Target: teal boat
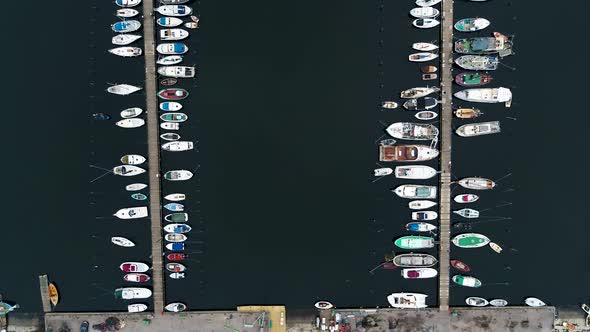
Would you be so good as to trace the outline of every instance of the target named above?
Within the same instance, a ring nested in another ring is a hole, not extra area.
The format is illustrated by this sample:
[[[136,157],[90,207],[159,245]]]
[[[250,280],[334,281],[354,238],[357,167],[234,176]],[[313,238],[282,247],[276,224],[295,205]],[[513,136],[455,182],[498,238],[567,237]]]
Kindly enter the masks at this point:
[[[188,118],[188,116],[186,114],[182,113],[177,113],[173,112],[171,113],[166,113],[161,115],[160,118],[162,120],[168,122],[183,122],[187,120]]]
[[[19,306],[18,304],[14,305],[14,306],[4,302],[0,301],[0,316],[3,316],[12,311],[15,309],[19,308]]]
[[[394,242],[395,245],[403,249],[417,249],[430,248],[434,247],[434,239],[430,237],[418,236],[403,236],[403,237],[396,239]]]
[[[490,239],[485,236],[481,234],[473,233],[467,233],[458,235],[452,239],[453,244],[461,248],[477,248],[482,247],[486,245],[490,242]]]
[[[480,280],[470,276],[456,275],[452,277],[452,281],[459,285],[467,287],[471,287],[476,288],[481,286],[482,284]]]
[[[456,30],[463,32],[471,32],[478,31],[484,29],[490,25],[490,21],[484,18],[465,18],[456,22],[454,26]]]
[[[133,199],[142,201],[147,199],[148,197],[145,195],[141,193],[135,193],[130,196],[133,198]]]

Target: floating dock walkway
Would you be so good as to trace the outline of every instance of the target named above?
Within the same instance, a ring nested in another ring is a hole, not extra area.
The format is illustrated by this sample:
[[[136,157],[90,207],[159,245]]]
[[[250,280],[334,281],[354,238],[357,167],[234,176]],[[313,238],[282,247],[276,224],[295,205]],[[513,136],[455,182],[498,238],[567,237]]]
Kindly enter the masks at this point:
[[[42,301],[43,309],[44,313],[50,312],[52,311],[52,307],[49,296],[49,292],[48,285],[49,287],[48,279],[47,275],[40,275],[39,278],[40,292]]]

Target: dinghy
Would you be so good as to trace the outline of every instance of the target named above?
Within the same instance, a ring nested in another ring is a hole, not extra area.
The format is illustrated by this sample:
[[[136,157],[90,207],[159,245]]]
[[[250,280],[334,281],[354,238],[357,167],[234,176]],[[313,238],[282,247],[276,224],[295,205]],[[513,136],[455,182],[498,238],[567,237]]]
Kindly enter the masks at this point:
[[[165,41],[169,41],[180,40],[187,38],[189,36],[189,32],[183,29],[179,28],[174,28],[170,29],[161,29],[159,33],[161,40]]]
[[[137,262],[125,262],[120,265],[120,269],[124,272],[133,273],[141,273],[146,272],[149,270],[149,266],[143,263]]]
[[[502,299],[496,299],[489,301],[489,303],[491,306],[498,307],[503,307],[507,305],[509,303],[506,300]]]
[[[431,19],[436,17],[439,16],[440,12],[438,9],[431,7],[418,7],[410,10],[410,15],[416,18],[421,19]]]
[[[103,113],[95,113],[92,115],[95,120],[106,121],[111,119],[111,116],[107,114]]]
[[[466,137],[482,136],[483,135],[496,134],[501,132],[500,121],[489,121],[491,122],[486,122],[466,124],[459,127],[456,132],[459,136]]]
[[[186,235],[182,234],[171,233],[173,234],[166,234],[164,237],[165,240],[169,242],[182,242],[186,241],[187,238]]]
[[[392,190],[395,193],[400,197],[414,199],[412,198],[425,199],[435,199],[437,195],[437,187],[435,186],[417,185],[413,185],[402,185]]]
[[[179,312],[183,311],[187,308],[185,304],[181,303],[171,303],[167,305],[166,304],[165,308],[167,311],[174,312]]]
[[[427,254],[408,253],[410,254],[403,254],[397,255],[392,259],[392,263],[396,266],[401,267],[430,267],[435,265],[438,261],[434,256]]]
[[[162,15],[166,16],[177,17],[187,16],[191,14],[192,12],[192,8],[188,6],[184,5],[164,5],[154,9],[156,11]]]
[[[458,260],[451,260],[450,262],[451,266],[463,272],[468,272],[471,270],[469,266],[462,262]]]
[[[167,195],[164,197],[166,200],[173,201],[182,201],[186,199],[186,195],[181,193],[174,193],[172,194]]]
[[[150,276],[146,274],[142,273],[130,273],[123,276],[124,280],[130,282],[138,282],[136,283],[142,282],[146,282],[150,280]]]
[[[166,245],[166,249],[173,251],[184,251],[185,247],[185,243],[169,243]],[[166,256],[168,260],[175,261],[181,261],[185,259],[185,254],[183,253],[171,253]]]
[[[428,110],[433,108],[437,106],[438,102],[439,101],[435,98],[431,97],[420,97],[422,98],[418,98],[408,99],[408,100],[404,102],[403,107],[408,110],[413,111],[419,111]]]
[[[194,22],[188,22],[184,23],[184,25],[186,28],[194,29],[198,28],[198,23]]]
[[[501,253],[503,249],[497,244],[493,242],[490,242],[489,245],[491,249],[495,251],[495,252],[499,254],[500,253]]]
[[[120,219],[133,219],[144,218],[148,216],[148,208],[146,207],[132,207],[130,208],[124,208],[119,210],[114,214],[113,215]]]
[[[184,205],[177,203],[169,203],[165,205],[164,204],[164,209],[165,208],[170,211],[176,212],[183,211],[184,209]]]
[[[394,146],[397,141],[394,139],[384,139],[379,142],[379,145],[388,146]]]
[[[162,129],[171,130],[178,130],[180,126],[179,123],[165,122],[163,123],[161,123],[160,126]]]
[[[195,76],[196,70],[195,72],[195,67],[183,66],[168,66],[164,67],[159,67],[157,70],[158,74],[169,77],[178,78],[192,78]]]
[[[140,193],[135,193],[131,195],[132,198],[136,200],[141,200],[139,201],[147,200],[148,197],[144,194]]]
[[[405,225],[405,229],[409,231],[420,232],[430,232],[437,229],[438,228],[434,225],[429,223],[423,222],[411,222]]]
[[[486,245],[490,242],[489,238],[481,234],[473,233],[466,233],[455,236],[452,240],[453,244],[461,248],[477,248],[482,247]]]
[[[422,52],[418,53],[414,53],[409,55],[408,60],[411,62],[426,62],[438,58],[438,54],[434,53],[425,52]]]
[[[424,29],[431,28],[432,28],[439,25],[440,23],[438,20],[426,18],[427,19],[423,19],[419,18],[421,19],[417,19],[412,22],[413,26]]]
[[[437,203],[432,201],[424,200],[417,200],[409,202],[409,208],[414,210],[427,209],[437,205]]]
[[[436,66],[428,65],[430,66],[422,66],[421,68],[421,72],[426,74],[438,72],[436,71],[438,70]]]
[[[479,109],[473,108],[459,108],[454,111],[454,115],[458,118],[465,119],[470,119],[475,118],[483,114]]]
[[[169,222],[180,223],[184,223],[188,221],[188,214],[186,213],[172,213],[174,214],[169,214],[164,217],[165,220]]]
[[[381,176],[385,176],[389,175],[393,173],[393,169],[391,168],[376,168],[378,169],[374,169],[374,176],[381,177]]]
[[[481,286],[482,285],[481,281],[476,278],[470,276],[456,275],[452,277],[452,281],[459,285],[463,286],[468,287],[476,288]]]
[[[192,150],[193,148],[193,142],[187,141],[177,141],[173,142],[169,142],[162,145],[162,149],[166,151],[176,152]]]
[[[120,160],[123,164],[132,165],[138,165],[143,164],[146,160],[146,158],[140,155],[136,154],[128,154],[130,155],[125,155],[120,158]]]
[[[173,170],[165,173],[164,176],[165,179],[171,181],[183,181],[188,180],[193,177],[193,173],[187,170]]]
[[[128,95],[138,91],[142,89],[139,87],[127,84],[119,84],[107,88],[107,92],[114,94],[121,95]]]
[[[435,176],[438,172],[433,168],[428,166],[420,165],[413,165],[411,166],[397,166],[394,172],[396,178],[409,179],[429,179]]]
[[[187,98],[189,94],[187,90],[179,88],[167,88],[169,89],[164,89],[159,91],[158,93],[158,97],[165,100],[181,100]]]
[[[184,54],[189,51],[188,50],[188,46],[182,43],[165,43],[158,45],[156,48],[157,52],[164,55],[175,55]]]
[[[438,78],[437,74],[422,74],[422,80],[434,80]]]
[[[133,128],[137,128],[142,126],[146,123],[143,119],[139,118],[130,118],[128,119],[124,119],[117,122],[116,125],[122,128],[126,128],[128,129]]]
[[[525,299],[525,303],[529,306],[534,307],[539,307],[547,305],[544,302],[537,298],[531,297],[529,297]]]
[[[115,175],[124,176],[135,176],[144,173],[145,171],[144,169],[133,165],[120,165],[122,166],[117,166],[113,168],[113,172]]]
[[[412,220],[421,221],[426,220],[424,221],[434,220],[438,217],[438,213],[434,211],[420,211],[416,212],[412,212],[411,214],[411,218]]]
[[[112,48],[114,49],[109,49],[108,52],[115,55],[123,57],[136,57],[142,55],[142,49],[138,47],[134,47],[122,46],[123,47]]]
[[[427,307],[426,303],[426,299],[427,295],[423,294],[415,293],[393,293],[386,297],[389,303],[393,308],[410,309],[414,309],[425,308]]]
[[[391,101],[384,101],[383,103],[382,101],[381,107],[387,109],[394,109],[398,107],[398,103]]]
[[[141,25],[140,21],[134,20],[126,20],[128,21],[123,21],[117,22],[111,25],[111,29],[115,32],[120,33],[127,33],[136,31],[140,29]]]
[[[180,139],[182,137],[178,134],[174,133],[165,133],[160,135],[160,138],[167,141],[176,141]]]
[[[486,299],[479,297],[467,297],[465,301],[467,305],[478,307],[488,306],[488,302]]]
[[[478,190],[484,190],[493,189],[496,185],[496,183],[492,180],[484,178],[478,177],[468,177],[462,179],[458,181],[458,184],[467,189]]]
[[[156,20],[157,24],[164,27],[175,27],[180,25],[183,23],[182,19],[181,19],[174,17],[161,17]]]
[[[437,276],[439,272],[435,269],[431,268],[411,268],[409,269],[402,269],[401,274],[403,278],[408,279],[418,279],[433,278]]]
[[[125,287],[127,288],[120,288],[116,289],[114,294],[116,299],[142,299],[151,297],[152,293],[152,291],[146,288]]]
[[[439,46],[432,43],[422,42],[412,43],[412,48],[415,50],[425,52],[429,52],[435,50],[439,48]]]
[[[441,88],[435,87],[414,87],[400,92],[400,97],[403,98],[408,99],[412,99],[424,97],[430,94],[439,92]]]
[[[167,86],[171,86],[175,85],[178,81],[177,79],[173,78],[167,78],[160,81],[161,86],[162,85]]]
[[[416,4],[417,6],[426,7],[433,6],[441,2],[443,0],[416,0]]]
[[[397,247],[404,249],[419,249],[434,248],[434,239],[430,237],[418,236],[404,236],[395,240],[394,243]]]
[[[190,232],[192,228],[189,225],[185,224],[178,224],[174,223],[176,224],[169,224],[164,227],[164,231],[168,233],[186,233]]]
[[[177,64],[183,61],[183,57],[179,55],[169,55],[171,56],[167,56],[159,58],[156,62],[157,64],[166,65],[172,65]]]
[[[419,120],[431,120],[435,119],[438,115],[438,113],[431,111],[419,111],[421,112],[417,112],[414,116]]]
[[[474,194],[461,194],[454,197],[454,201],[457,203],[462,203],[460,204],[476,202],[479,198],[479,196]]]
[[[124,18],[130,18],[138,15],[140,13],[136,10],[131,8],[121,8],[123,9],[118,9],[115,14],[117,17]]]
[[[473,209],[465,208],[464,209],[453,211],[453,213],[454,213],[461,216],[465,218],[473,219],[474,218],[478,218],[479,216],[479,211]]]
[[[140,115],[143,111],[141,108],[137,107],[132,107],[134,108],[127,108],[120,112],[121,117],[124,118],[132,118]]]
[[[132,43],[138,40],[143,37],[141,35],[127,34],[118,34],[120,35],[113,36],[112,39],[112,44],[119,45],[127,45]]]
[[[140,4],[141,2],[141,0],[115,0],[115,4],[120,7],[134,7]]]
[[[386,132],[391,136],[398,139],[415,140],[431,140],[438,136],[439,132],[438,128],[433,125],[427,124],[423,124],[407,122],[398,122],[392,124],[386,128]]]
[[[136,245],[130,240],[126,238],[122,237],[111,237],[111,242],[116,245],[123,247],[132,247]]]
[[[131,313],[143,312],[147,310],[148,306],[144,304],[130,304],[132,305],[128,305],[128,312]]]
[[[167,263],[166,266],[166,270],[167,270],[171,272],[182,272],[186,270],[186,268],[183,264],[177,263]]]
[[[48,291],[49,299],[51,303],[54,307],[58,304],[59,300],[59,293],[55,284],[53,283],[49,283],[48,286]],[[0,303],[4,303],[2,302],[0,302]]]
[[[190,16],[190,17],[193,22],[195,23],[199,23],[200,21],[200,20],[197,16],[193,15]]]
[[[183,279],[185,278],[185,274],[183,273],[174,272],[174,273],[169,274],[170,278],[175,279]]]
[[[162,114],[161,113],[160,118],[162,121],[178,123],[181,122],[185,122],[188,118],[187,114],[182,113],[170,112],[172,113],[168,113]]]
[[[490,25],[490,21],[484,18],[465,18],[459,20],[455,23],[454,27],[457,31],[466,32],[473,32],[478,31],[484,29]]]
[[[138,191],[146,188],[147,186],[146,184],[140,183],[134,183],[126,186],[125,189],[128,191]]]

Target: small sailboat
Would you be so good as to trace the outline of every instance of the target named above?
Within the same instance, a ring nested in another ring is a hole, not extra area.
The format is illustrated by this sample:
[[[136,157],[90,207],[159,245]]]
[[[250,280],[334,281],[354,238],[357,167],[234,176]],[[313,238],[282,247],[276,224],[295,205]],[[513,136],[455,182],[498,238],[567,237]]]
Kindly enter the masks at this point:
[[[415,50],[425,52],[429,52],[435,50],[439,48],[439,46],[432,43],[422,42],[417,42],[412,45],[412,48]]]
[[[189,47],[182,43],[164,43],[159,45],[156,48],[157,52],[164,55],[175,55],[184,54],[188,51]]]
[[[123,8],[116,10],[115,15],[116,16],[122,18],[130,18],[138,15],[140,13],[136,10],[131,8]]]
[[[457,195],[454,197],[454,201],[457,203],[471,203],[476,202],[479,198],[479,196],[474,194],[459,194],[461,195]]]
[[[423,97],[419,98],[415,98],[409,99],[408,100],[404,102],[403,107],[408,110],[413,111],[419,111],[428,110],[435,107],[438,103],[438,99],[431,97]]]
[[[183,311],[187,308],[185,304],[177,302],[178,303],[171,303],[165,306],[165,308],[167,311],[174,312],[179,312]]]
[[[196,72],[195,67],[187,66],[167,66],[163,67],[159,67],[157,70],[158,74],[169,77],[178,78],[193,78]]]
[[[427,307],[426,302],[426,298],[428,295],[417,293],[393,293],[386,297],[389,303],[393,308],[410,309],[414,309],[425,308]]]
[[[488,305],[488,301],[486,299],[479,297],[467,297],[465,301],[467,305],[478,307],[483,307]]]
[[[185,278],[185,274],[183,273],[176,272],[169,274],[170,278],[175,279],[183,279]]]
[[[141,108],[137,107],[133,107],[131,108],[127,108],[120,112],[121,117],[124,118],[131,118],[139,116],[143,111]]]
[[[454,113],[457,118],[466,119],[470,119],[475,118],[481,115],[482,113],[479,109],[473,108],[460,108],[455,110],[454,109]]]
[[[135,193],[131,195],[132,198],[136,200],[143,201],[143,200],[147,200],[148,196],[144,195],[146,194],[139,193]]]
[[[416,0],[416,5],[419,6],[426,7],[433,6],[441,2],[443,0]]]
[[[160,81],[160,84],[164,86],[171,86],[175,85],[178,81],[177,79],[173,78],[167,78]]]
[[[167,203],[169,204],[165,204],[164,207],[165,208],[170,211],[177,212],[182,211],[184,210],[184,206],[183,204],[175,203]]]
[[[462,262],[458,260],[451,260],[450,262],[451,266],[463,272],[467,272],[471,271],[471,268],[469,266]]]
[[[380,177],[389,175],[393,173],[393,169],[391,168],[376,168],[378,169],[374,169],[374,176]]]
[[[430,220],[434,220],[438,217],[438,213],[434,211],[419,211],[417,212],[412,212],[411,215],[411,219],[414,220],[421,221],[425,220],[426,221]]]
[[[189,94],[187,90],[179,88],[167,88],[169,89],[164,89],[159,91],[158,93],[158,97],[165,100],[181,100],[187,98]]]
[[[416,236],[404,236],[395,240],[394,243],[397,247],[404,249],[417,249],[434,248],[434,240],[432,237]]]
[[[147,186],[146,184],[140,183],[134,183],[126,186],[125,189],[128,191],[137,191],[145,189]]]
[[[438,9],[431,7],[425,6],[427,7],[420,7],[414,8],[410,10],[410,15],[416,18],[429,19],[435,18],[435,17],[439,16],[440,12]]]
[[[400,92],[400,97],[406,99],[419,98],[427,96],[430,94],[439,92],[441,88],[435,87],[414,87]]]
[[[489,301],[489,303],[491,306],[498,307],[503,307],[507,305],[509,303],[506,300],[502,299],[496,299]]]
[[[127,84],[118,84],[107,88],[107,92],[114,94],[121,95],[128,95],[138,91],[142,89],[139,87]]]
[[[148,208],[146,207],[132,207],[130,208],[124,208],[117,211],[114,215],[115,216],[120,219],[132,219],[143,218],[148,216]]]
[[[408,203],[409,207],[409,208],[415,210],[427,209],[437,205],[437,203],[432,201],[424,200],[415,200]]]
[[[150,276],[146,274],[142,273],[130,273],[123,276],[124,280],[130,282],[138,282],[136,283],[142,282],[146,282],[150,280]]]
[[[484,18],[479,18],[466,18],[458,20],[453,27],[458,31],[463,32],[472,32],[479,31],[484,29],[490,25],[490,21]]]
[[[464,209],[453,211],[453,213],[454,213],[461,216],[465,218],[473,219],[474,218],[478,218],[479,216],[479,211],[472,209],[468,208],[464,208]]]
[[[139,262],[124,262],[119,266],[121,270],[121,271],[125,272],[134,273],[141,273],[146,272],[149,270],[149,266],[143,263]]]
[[[129,165],[138,165],[143,164],[146,160],[146,158],[140,155],[136,154],[128,154],[130,155],[125,155],[120,158],[121,163]]]
[[[503,249],[497,244],[493,242],[490,242],[489,245],[491,249],[495,251],[495,252],[499,254],[500,253],[501,253]]]
[[[438,20],[429,18],[421,18],[414,20],[412,23],[415,27],[424,29],[431,28],[438,26],[440,23]]]
[[[186,268],[183,264],[177,263],[167,263],[166,266],[166,270],[167,270],[171,272],[182,272],[186,270]]]
[[[131,313],[143,312],[147,310],[148,308],[148,306],[144,304],[131,304],[126,308],[128,308],[128,312]]]
[[[423,120],[428,121],[426,120],[431,120],[435,119],[438,115],[438,113],[431,111],[419,111],[421,112],[417,112],[414,116],[419,120]]]
[[[157,24],[164,27],[175,27],[180,25],[183,23],[182,19],[180,19],[176,17],[161,17],[156,20]]]
[[[403,254],[397,255],[391,260],[394,265],[400,267],[430,267],[436,265],[438,261],[434,256],[427,254],[411,253]]]
[[[166,200],[173,201],[182,201],[186,199],[186,195],[181,193],[172,193],[174,194],[169,194],[164,197]]]
[[[501,133],[500,121],[489,121],[491,122],[472,123],[463,125],[458,128],[456,132],[459,136],[466,137],[470,137]]]
[[[463,286],[468,287],[476,288],[481,286],[482,284],[480,280],[470,276],[456,275],[452,277],[452,281],[459,285]]]
[[[138,47],[137,47],[121,46],[123,47],[112,48],[114,49],[109,49],[108,52],[115,55],[123,57],[136,57],[142,55],[142,49]]]
[[[468,177],[462,179],[458,181],[458,184],[467,189],[478,190],[486,190],[493,189],[496,185],[496,183],[492,180],[484,178],[478,177]]]
[[[49,283],[48,288],[49,298],[52,305],[55,306],[58,304],[59,300],[59,293],[54,283]]]
[[[123,21],[117,22],[111,25],[111,29],[115,32],[120,33],[127,33],[136,31],[140,29],[141,25],[140,21],[134,20],[125,20],[127,21]]]
[[[395,167],[394,173],[396,178],[409,179],[429,179],[435,176],[438,172],[433,168],[428,166],[420,165],[410,165],[406,166],[399,166]]]
[[[184,223],[188,221],[188,213],[173,213],[165,216],[164,219],[169,222],[180,223]]]
[[[119,45],[127,45],[132,43],[142,38],[142,36],[141,35],[129,34],[118,34],[120,35],[113,36],[112,39],[112,44]]]
[[[160,110],[165,111],[179,111],[183,107],[181,103],[175,102],[163,102],[159,104],[159,106]]]
[[[117,166],[113,168],[113,172],[115,175],[124,176],[135,176],[144,173],[145,171],[144,169],[133,165],[123,165],[121,166]]]
[[[435,199],[437,195],[437,186],[415,185],[401,185],[396,188],[392,191],[400,197],[405,198],[431,199]]]
[[[419,53],[415,53],[411,54],[408,56],[408,60],[412,62],[425,62],[433,60],[437,58],[438,58],[438,54],[434,53],[425,52],[421,52]]]
[[[182,137],[178,134],[174,133],[165,133],[160,135],[160,138],[167,141],[176,141],[180,139]]]
[[[160,124],[160,126],[162,129],[171,130],[178,130],[180,126],[180,124],[178,123],[166,122],[164,122]]]
[[[106,121],[111,119],[111,116],[107,114],[103,113],[95,113],[94,112],[93,117],[95,120]]]
[[[525,299],[525,303],[529,306],[534,307],[539,307],[547,305],[544,302],[537,298],[533,297],[529,297]]]
[[[156,11],[162,15],[167,16],[178,17],[187,16],[191,14],[192,12],[192,8],[188,6],[184,5],[163,5],[155,9],[155,12]]]
[[[180,122],[185,122],[188,118],[188,117],[185,113],[181,113],[172,112],[170,113],[161,114],[160,117],[162,121],[179,123]]]
[[[190,232],[192,228],[189,225],[185,224],[169,224],[164,227],[164,231],[168,233],[186,233]]]
[[[167,250],[176,251],[184,251],[185,249],[185,244],[183,243],[169,243],[165,246]],[[167,257],[169,260],[176,261],[184,260],[185,255],[182,253],[171,253],[173,254],[168,254]]]
[[[156,63],[162,65],[174,65],[182,62],[183,60],[183,56],[179,55],[171,55],[163,57],[162,57],[157,60]]]
[[[387,109],[394,109],[398,107],[398,103],[391,101],[384,101],[383,103],[382,101],[381,107]]]
[[[466,233],[455,236],[452,240],[452,243],[458,247],[463,248],[477,248],[482,247],[486,245],[490,242],[489,238],[481,234],[475,233]]]
[[[165,179],[171,181],[181,181],[188,180],[193,177],[193,173],[187,170],[173,170],[165,173],[164,176]]]
[[[174,28],[170,29],[160,29],[159,33],[161,40],[165,41],[176,40],[181,40],[186,38],[189,36],[189,32],[183,29],[179,28]]]
[[[116,245],[123,247],[134,247],[135,245],[132,241],[126,238],[122,237],[111,237],[111,242]]]
[[[153,292],[149,289],[145,288],[127,287],[125,288],[120,288],[116,289],[114,294],[116,299],[142,299],[151,297],[152,293]]]
[[[134,7],[140,4],[141,2],[141,0],[115,0],[115,4],[120,7]]]
[[[433,278],[437,276],[438,275],[438,271],[436,269],[432,268],[409,268],[405,269],[402,269],[401,274],[403,278],[408,279],[418,279]]]
[[[166,151],[177,152],[184,151],[188,151],[193,149],[193,142],[187,141],[176,141],[174,142],[169,142],[162,145],[162,149]]]
[[[164,237],[165,240],[169,242],[182,242],[186,241],[187,237],[183,234],[172,233],[170,234],[166,234]]]
[[[116,125],[122,128],[128,128],[126,129],[137,128],[142,126],[145,124],[145,120],[144,120],[140,118],[130,118],[128,119],[124,119],[117,122]]]
[[[420,232],[430,232],[435,230],[438,228],[434,225],[429,223],[423,222],[411,222],[405,225],[405,229],[409,231]]]

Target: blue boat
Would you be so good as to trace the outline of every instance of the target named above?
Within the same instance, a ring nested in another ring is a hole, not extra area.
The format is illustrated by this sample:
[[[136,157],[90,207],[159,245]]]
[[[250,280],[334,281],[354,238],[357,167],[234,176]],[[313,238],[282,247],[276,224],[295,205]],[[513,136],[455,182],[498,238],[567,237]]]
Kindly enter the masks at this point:
[[[164,43],[157,46],[156,49],[159,54],[168,55],[179,55],[188,52],[188,46],[182,43]]]
[[[164,231],[168,233],[189,233],[192,228],[189,226],[185,224],[169,224],[164,227]]]
[[[184,205],[177,203],[169,203],[165,205],[164,204],[164,209],[165,208],[171,211],[183,211],[184,209]]]
[[[429,232],[433,231],[438,228],[436,226],[429,223],[423,222],[411,222],[407,224],[406,224],[405,228],[409,231],[420,232]]]
[[[147,199],[147,196],[141,193],[135,193],[130,196],[133,198],[133,199],[142,201]]]
[[[167,249],[173,251],[182,251],[186,248],[185,247],[184,243],[170,243],[166,245],[166,247]]]
[[[136,31],[141,27],[141,23],[139,21],[135,20],[130,20],[126,21],[123,21],[117,22],[111,25],[112,30],[119,33],[123,33]]]
[[[111,118],[111,116],[107,114],[103,113],[95,113],[94,112],[93,117],[95,120],[99,120],[103,121],[110,120]]]

